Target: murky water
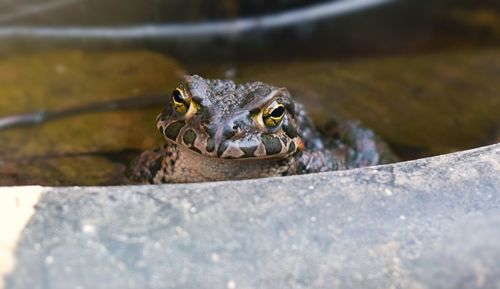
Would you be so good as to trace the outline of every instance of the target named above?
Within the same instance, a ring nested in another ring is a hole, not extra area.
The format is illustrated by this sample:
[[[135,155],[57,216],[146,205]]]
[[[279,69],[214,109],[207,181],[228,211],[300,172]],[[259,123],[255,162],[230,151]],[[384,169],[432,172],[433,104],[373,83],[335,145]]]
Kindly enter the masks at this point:
[[[28,114],[47,117],[45,122],[0,130],[0,185],[32,184],[53,185],[104,185],[126,183],[123,173],[128,162],[142,150],[153,148],[163,142],[155,127],[155,116],[183,73],[195,73],[208,77],[230,77],[240,81],[258,80],[288,87],[295,96],[304,102],[319,124],[333,114],[360,120],[380,134],[403,159],[409,159],[446,153],[492,143],[500,122],[500,83],[500,13],[493,1],[476,4],[463,1],[450,7],[450,1],[434,2],[397,1],[391,4],[315,24],[302,25],[264,33],[250,33],[238,38],[213,37],[201,40],[176,38],[109,41],[105,39],[90,40],[6,39],[0,46],[0,118]],[[32,14],[22,14],[18,5],[6,2],[0,16],[0,29],[14,25],[92,25],[113,25],[151,22],[162,23],[168,20],[201,20],[205,10],[209,19],[256,15],[260,11],[258,5],[242,12],[238,1],[223,1],[226,6],[211,10],[202,5],[188,13],[175,13],[165,7],[177,7],[176,1],[163,1],[159,7],[141,6],[139,1],[128,8],[120,7],[111,19],[106,19],[101,6],[112,7],[120,4],[112,1],[68,1],[59,7]],[[288,7],[304,7],[301,1],[285,1]],[[420,19],[403,17],[412,10]],[[273,12],[278,7],[263,7],[261,12]],[[85,16],[93,13],[96,8],[95,23]]]

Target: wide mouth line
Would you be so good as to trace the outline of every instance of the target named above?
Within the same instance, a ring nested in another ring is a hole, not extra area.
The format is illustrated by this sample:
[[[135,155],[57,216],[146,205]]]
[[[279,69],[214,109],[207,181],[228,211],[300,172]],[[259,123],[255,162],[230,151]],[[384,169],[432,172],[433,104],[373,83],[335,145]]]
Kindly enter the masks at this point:
[[[178,143],[169,140],[169,142],[178,146],[181,150],[200,156],[217,161],[237,162],[247,162],[265,160],[269,160],[269,161],[273,160],[277,161],[284,160],[290,157],[290,154],[275,154],[266,156],[262,156],[256,157],[258,156],[248,157],[245,156],[241,157],[220,157],[215,153],[212,155],[207,155],[193,150],[183,144]]]

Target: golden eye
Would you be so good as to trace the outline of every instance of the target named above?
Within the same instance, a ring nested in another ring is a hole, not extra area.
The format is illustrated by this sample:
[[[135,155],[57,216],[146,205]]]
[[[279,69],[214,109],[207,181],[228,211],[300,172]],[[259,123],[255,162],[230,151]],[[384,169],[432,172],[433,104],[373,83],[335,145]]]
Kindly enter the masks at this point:
[[[264,124],[268,127],[274,127],[278,126],[281,122],[283,118],[285,113],[285,109],[283,105],[281,104],[277,104],[276,106],[272,106],[268,108],[264,111],[263,118]]]
[[[178,88],[173,91],[172,96],[172,100],[175,110],[180,114],[185,114],[188,110],[190,106],[190,103],[186,100],[184,95],[182,91]]]

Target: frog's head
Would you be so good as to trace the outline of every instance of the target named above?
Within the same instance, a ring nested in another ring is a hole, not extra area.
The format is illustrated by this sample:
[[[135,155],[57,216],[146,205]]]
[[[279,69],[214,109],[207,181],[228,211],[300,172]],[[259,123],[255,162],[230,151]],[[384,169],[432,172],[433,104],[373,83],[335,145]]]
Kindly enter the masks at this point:
[[[301,151],[305,145],[297,132],[297,125],[293,101],[287,89],[275,87],[258,82],[237,85],[231,80],[207,80],[195,75],[185,77],[184,81],[174,90],[165,109],[157,118],[157,127],[167,140],[180,146],[184,146],[202,155],[227,159],[244,159],[285,158]]]

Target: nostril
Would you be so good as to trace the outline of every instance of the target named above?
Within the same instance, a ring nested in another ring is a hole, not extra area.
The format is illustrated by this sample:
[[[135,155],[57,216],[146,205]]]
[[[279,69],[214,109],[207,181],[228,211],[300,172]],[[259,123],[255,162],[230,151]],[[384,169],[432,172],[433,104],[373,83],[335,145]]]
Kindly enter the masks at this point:
[[[229,139],[233,137],[236,134],[237,130],[237,126],[233,126],[232,129],[228,127],[229,128],[224,129],[222,135],[225,139]]]
[[[246,124],[242,121],[239,119],[234,119],[227,121],[224,125],[224,127],[222,133],[222,137],[227,140],[231,139],[235,140],[240,138],[244,133],[242,132],[246,129],[243,128],[246,128]]]

